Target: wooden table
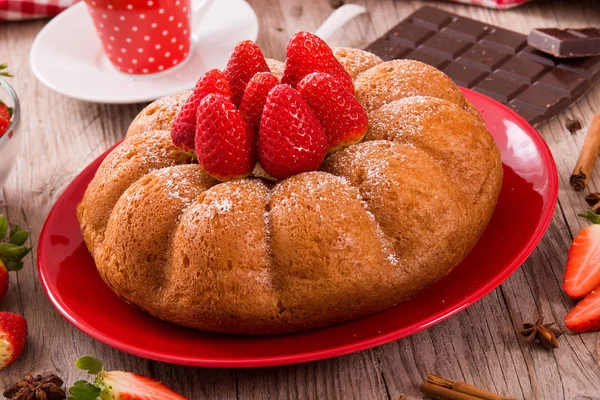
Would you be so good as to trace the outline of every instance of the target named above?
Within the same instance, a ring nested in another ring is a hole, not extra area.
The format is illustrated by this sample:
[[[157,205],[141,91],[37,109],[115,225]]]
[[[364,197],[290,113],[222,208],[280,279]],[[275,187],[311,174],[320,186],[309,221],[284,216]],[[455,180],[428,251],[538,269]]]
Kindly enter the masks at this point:
[[[559,201],[551,224],[541,243],[524,265],[498,288],[470,308],[431,328],[384,346],[343,357],[300,365],[258,369],[214,369],[181,367],[143,359],[117,351],[92,339],[69,324],[50,304],[39,283],[34,256],[27,257],[24,270],[12,276],[9,292],[0,309],[24,314],[30,326],[28,345],[22,359],[0,374],[0,386],[5,387],[27,372],[55,371],[69,384],[85,376],[72,367],[79,355],[93,354],[104,360],[110,368],[128,370],[156,377],[192,399],[395,399],[404,392],[408,398],[420,398],[418,386],[428,371],[522,399],[600,399],[600,333],[567,334],[559,340],[560,348],[551,352],[529,345],[518,333],[521,322],[535,320],[540,314],[564,328],[563,317],[574,304],[560,289],[570,240],[587,223],[575,215],[585,209],[584,193],[575,193],[567,183],[593,114],[600,112],[600,85],[596,84],[574,107],[538,128],[551,149],[557,163],[560,184]],[[99,105],[74,100],[52,92],[35,79],[29,69],[29,47],[46,20],[0,24],[0,61],[7,61],[16,75],[11,81],[20,96],[23,108],[22,133],[24,141],[19,159],[6,185],[0,192],[0,212],[30,231],[35,245],[46,216],[60,193],[82,169],[111,145],[123,137],[129,123],[144,105]],[[597,0],[566,1],[544,0],[504,12],[460,5],[433,2],[442,8],[526,33],[534,26],[600,26],[600,6]],[[288,38],[298,30],[314,30],[332,10],[327,1],[277,0],[252,0],[261,24],[258,42],[267,56],[282,59]],[[368,7],[371,15],[357,18],[331,40],[332,45],[363,47],[425,2],[419,1],[357,1]],[[564,128],[567,117],[581,120],[583,128],[573,135]],[[600,168],[599,164],[589,185],[589,191],[600,191]]]

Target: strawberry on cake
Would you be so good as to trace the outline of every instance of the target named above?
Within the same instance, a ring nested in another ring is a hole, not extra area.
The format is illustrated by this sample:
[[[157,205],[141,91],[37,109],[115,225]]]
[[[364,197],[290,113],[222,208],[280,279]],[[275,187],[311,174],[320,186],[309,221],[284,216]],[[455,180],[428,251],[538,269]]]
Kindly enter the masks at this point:
[[[246,334],[271,334],[304,330],[361,317],[396,305],[446,275],[469,253],[483,232],[495,208],[502,183],[502,169],[498,150],[479,114],[447,76],[433,67],[411,60],[383,62],[378,57],[358,49],[332,48],[311,33],[301,32],[289,39],[285,63],[264,58],[258,45],[246,40],[235,48],[225,71],[211,70],[200,78],[193,91],[171,95],[149,105],[131,122],[126,139],[107,156],[89,186],[77,211],[83,235],[103,280],[123,299],[162,319],[201,330]]]

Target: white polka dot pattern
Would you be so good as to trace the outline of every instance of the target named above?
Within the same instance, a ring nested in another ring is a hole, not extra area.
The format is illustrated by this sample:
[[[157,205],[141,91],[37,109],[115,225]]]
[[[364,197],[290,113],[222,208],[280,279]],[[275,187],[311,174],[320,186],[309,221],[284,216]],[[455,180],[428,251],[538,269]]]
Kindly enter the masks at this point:
[[[104,50],[112,64],[120,71],[133,74],[147,74],[162,71],[178,64],[188,56],[190,48],[190,0],[95,0],[87,3],[99,37],[102,42]]]

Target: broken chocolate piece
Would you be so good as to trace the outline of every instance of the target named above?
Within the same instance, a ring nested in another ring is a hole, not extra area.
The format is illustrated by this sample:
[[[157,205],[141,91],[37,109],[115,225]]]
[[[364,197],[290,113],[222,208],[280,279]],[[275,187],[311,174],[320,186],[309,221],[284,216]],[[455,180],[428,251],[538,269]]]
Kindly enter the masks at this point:
[[[558,58],[588,57],[591,56],[600,55],[600,28],[591,28],[573,29],[543,28],[532,30],[528,37],[528,44],[533,47],[541,51],[552,55]]]

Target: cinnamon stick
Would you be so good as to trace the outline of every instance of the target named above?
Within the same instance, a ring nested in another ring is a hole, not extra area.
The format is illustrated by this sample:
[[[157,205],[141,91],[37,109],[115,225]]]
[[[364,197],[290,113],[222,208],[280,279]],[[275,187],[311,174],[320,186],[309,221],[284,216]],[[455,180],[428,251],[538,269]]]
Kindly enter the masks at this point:
[[[481,400],[514,400],[513,398],[502,396],[463,382],[455,382],[434,374],[430,373],[427,376],[427,380],[421,385],[420,389],[422,393],[433,398],[443,400],[455,399],[464,400],[476,399]]]
[[[577,191],[583,191],[586,186],[594,167],[600,148],[600,115],[594,115],[582,147],[576,164],[569,181],[571,186]]]
[[[422,394],[431,398],[439,400],[482,400],[481,398],[472,396],[464,393],[459,392],[443,386],[439,386],[428,382],[423,382],[419,388]]]

